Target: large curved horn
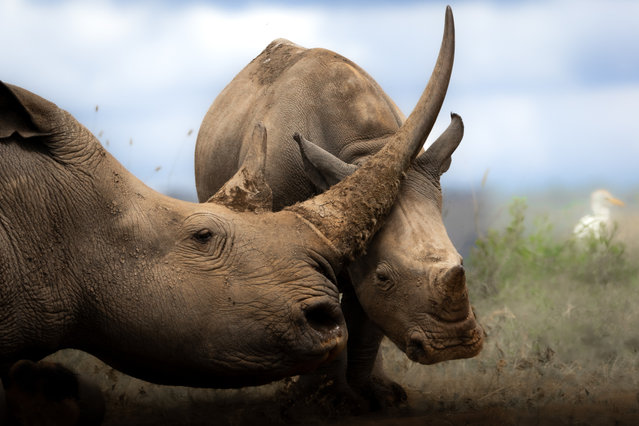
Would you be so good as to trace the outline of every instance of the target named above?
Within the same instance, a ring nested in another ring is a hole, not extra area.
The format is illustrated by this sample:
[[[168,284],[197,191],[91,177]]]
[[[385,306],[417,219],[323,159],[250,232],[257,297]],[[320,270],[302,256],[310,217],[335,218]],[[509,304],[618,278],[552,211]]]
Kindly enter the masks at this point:
[[[334,246],[341,260],[352,258],[364,251],[367,243],[381,225],[381,221],[388,212],[395,200],[403,173],[419,150],[431,130],[444,99],[452,69],[454,54],[454,23],[451,9],[447,6],[444,33],[437,62],[428,84],[414,110],[406,122],[381,150],[362,165],[357,171],[323,193],[302,203],[286,208],[312,223]]]
[[[442,105],[448,88],[454,60],[455,38],[453,17],[451,8],[447,5],[444,32],[437,61],[428,83],[414,109],[394,137],[411,141],[420,141],[415,151],[413,157],[417,155],[433,127]]]
[[[267,130],[261,122],[256,125],[252,134],[252,141],[249,150],[241,167],[230,180],[226,182],[222,188],[207,201],[223,205],[238,212],[249,211],[259,212],[272,211],[272,192],[265,179],[265,164],[267,145]]]

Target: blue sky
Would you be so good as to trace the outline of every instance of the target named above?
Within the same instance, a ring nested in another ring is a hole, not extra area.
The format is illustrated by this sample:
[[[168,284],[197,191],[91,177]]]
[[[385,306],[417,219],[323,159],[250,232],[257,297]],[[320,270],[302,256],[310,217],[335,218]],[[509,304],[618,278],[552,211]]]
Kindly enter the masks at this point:
[[[109,150],[132,172],[153,187],[164,192],[183,191],[194,195],[193,154],[197,130],[209,105],[226,84],[274,38],[284,37],[307,47],[327,47],[353,60],[373,76],[406,114],[413,108],[430,74],[441,38],[445,2],[389,1],[232,2],[70,1],[60,2],[3,0],[0,4],[0,79],[30,90],[60,105],[96,134]],[[639,24],[639,2],[626,0],[590,1],[559,0],[526,2],[486,1],[451,1],[457,28],[456,61],[448,96],[434,132],[441,132],[448,123],[448,112],[455,111],[465,119],[466,134],[443,181],[444,188],[467,190],[478,187],[486,170],[490,187],[515,194],[546,187],[608,187],[613,193],[639,187]]]

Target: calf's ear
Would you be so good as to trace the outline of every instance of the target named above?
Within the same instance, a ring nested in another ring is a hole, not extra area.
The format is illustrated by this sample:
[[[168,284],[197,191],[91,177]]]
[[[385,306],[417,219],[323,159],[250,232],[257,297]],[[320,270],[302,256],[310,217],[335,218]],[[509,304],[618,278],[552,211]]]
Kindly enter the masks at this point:
[[[307,176],[316,188],[321,192],[326,190],[333,185],[339,182],[356,171],[357,166],[345,162],[332,154],[306,139],[298,133],[293,134],[294,140],[298,143],[304,165],[304,169]]]
[[[17,134],[23,138],[46,136],[51,134],[52,121],[51,118],[54,111],[58,110],[56,105],[24,89],[0,81],[0,138],[7,138],[15,134]]]
[[[446,130],[441,134],[437,140],[430,145],[428,149],[416,158],[413,165],[415,169],[425,173],[433,174],[438,177],[448,170],[451,164],[451,156],[461,142],[464,131],[464,126],[461,117],[453,112],[451,115],[451,122]]]
[[[242,165],[235,175],[220,188],[216,194],[209,198],[207,202],[223,205],[235,211],[242,212],[248,211],[259,212],[272,211],[272,192],[265,179],[265,172],[267,141],[267,130],[261,122],[255,126],[252,136],[252,142]]]

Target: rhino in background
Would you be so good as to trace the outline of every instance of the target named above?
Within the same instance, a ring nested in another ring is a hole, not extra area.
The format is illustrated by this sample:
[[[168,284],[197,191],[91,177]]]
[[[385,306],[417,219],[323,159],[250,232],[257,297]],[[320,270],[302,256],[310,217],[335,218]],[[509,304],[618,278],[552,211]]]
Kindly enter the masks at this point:
[[[254,126],[252,148],[243,167],[206,203],[196,204],[167,197],[147,187],[112,157],[91,133],[65,111],[27,90],[0,82],[0,364],[0,374],[7,385],[11,365],[20,359],[38,360],[62,348],[76,348],[92,354],[126,374],[159,384],[222,388],[256,385],[310,370],[333,357],[345,346],[347,334],[334,281],[344,262],[364,248],[394,202],[401,177],[420,147],[419,140],[399,139],[373,161],[329,191],[282,211],[272,212],[271,193],[263,178],[267,131],[263,125]]]
[[[218,190],[242,162],[252,143],[248,124],[259,119],[270,128],[270,137],[267,152],[266,179],[273,192],[274,208],[278,210],[310,198],[362,168],[367,168],[375,153],[384,151],[398,139],[416,138],[423,144],[434,124],[447,90],[454,58],[454,27],[451,9],[447,8],[443,40],[433,74],[412,114],[406,120],[393,102],[366,72],[344,57],[324,49],[305,49],[283,39],[274,40],[224,88],[207,112],[198,134],[195,157],[196,182],[199,200],[205,200]],[[476,321],[469,302],[462,259],[448,237],[441,218],[442,200],[439,178],[449,167],[452,154],[462,139],[463,125],[459,116],[453,115],[451,124],[444,134],[413,162],[399,190],[400,194],[384,226],[368,246],[366,255],[356,260],[338,277],[349,333],[347,361],[334,364],[327,372],[344,394],[359,393],[373,406],[396,404],[406,399],[404,389],[384,376],[378,350],[382,337],[386,335],[413,360],[424,364],[476,356],[482,347],[483,330]],[[290,138],[294,132],[303,153]],[[320,212],[322,205],[314,202]]]

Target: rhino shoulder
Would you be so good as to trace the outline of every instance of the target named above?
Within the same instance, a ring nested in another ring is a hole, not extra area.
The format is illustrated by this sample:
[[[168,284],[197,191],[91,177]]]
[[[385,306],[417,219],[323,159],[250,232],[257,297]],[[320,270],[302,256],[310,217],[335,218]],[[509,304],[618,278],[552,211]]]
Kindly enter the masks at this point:
[[[292,66],[300,60],[308,50],[284,38],[279,38],[274,40],[249,64],[251,81],[252,80],[263,86],[268,86],[272,84]]]

